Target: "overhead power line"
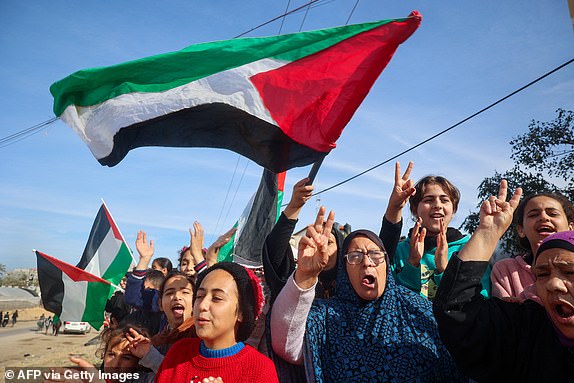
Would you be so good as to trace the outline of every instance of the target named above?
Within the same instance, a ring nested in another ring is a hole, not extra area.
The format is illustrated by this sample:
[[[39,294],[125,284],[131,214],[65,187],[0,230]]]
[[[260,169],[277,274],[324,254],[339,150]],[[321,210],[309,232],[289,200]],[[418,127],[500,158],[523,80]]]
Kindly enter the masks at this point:
[[[531,86],[554,73],[574,62],[574,58],[573,58],[525,85],[476,112],[455,124],[424,140],[413,146],[389,158],[384,161],[361,172],[338,183],[313,194],[315,196],[326,192],[353,180],[387,163],[413,150],[434,139],[459,126],[469,120],[484,112],[509,98]]]
[[[357,7],[360,0],[357,0],[352,9],[346,21],[345,25],[347,25],[349,22],[356,8]]]
[[[234,37],[234,38],[238,38],[243,36],[264,26],[269,24],[290,14],[297,12],[302,9],[313,4],[318,2],[322,0],[312,0],[307,3],[300,6],[294,9],[276,17],[248,30],[248,31],[242,33]]]
[[[47,126],[54,122],[59,118],[55,117],[50,119],[36,125],[0,139],[0,149],[18,142],[30,136],[39,132]]]

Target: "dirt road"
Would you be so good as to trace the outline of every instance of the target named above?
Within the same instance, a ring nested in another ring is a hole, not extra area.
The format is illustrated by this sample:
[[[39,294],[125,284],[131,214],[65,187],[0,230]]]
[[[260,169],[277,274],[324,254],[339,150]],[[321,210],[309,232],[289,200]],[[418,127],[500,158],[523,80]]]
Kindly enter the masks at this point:
[[[42,332],[37,331],[36,321],[30,321],[20,321],[13,327],[0,328],[0,365],[1,369],[0,382],[4,382],[4,371],[6,367],[57,367],[70,366],[68,359],[69,354],[78,354],[93,363],[99,363],[99,359],[94,355],[98,345],[83,346],[85,343],[98,335],[95,330],[85,335],[75,334],[61,334],[57,336],[47,335]]]

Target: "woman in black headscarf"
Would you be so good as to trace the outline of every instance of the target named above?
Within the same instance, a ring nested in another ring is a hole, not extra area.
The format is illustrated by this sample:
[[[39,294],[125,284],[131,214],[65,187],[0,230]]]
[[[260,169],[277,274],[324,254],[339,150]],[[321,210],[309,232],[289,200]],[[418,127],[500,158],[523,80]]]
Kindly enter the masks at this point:
[[[458,382],[467,380],[459,372],[445,347],[441,344],[429,301],[396,284],[388,267],[388,258],[381,240],[375,233],[367,230],[357,230],[346,236],[338,262],[337,283],[337,294],[329,300],[314,299],[314,290],[320,273],[328,261],[327,238],[334,220],[334,215],[331,211],[324,227],[316,223],[323,222],[323,216],[319,217],[314,225],[308,227],[306,236],[301,239],[298,249],[298,267],[278,296],[271,315],[271,332],[274,352],[291,363],[304,364],[308,382],[402,382],[407,381],[430,382]]]

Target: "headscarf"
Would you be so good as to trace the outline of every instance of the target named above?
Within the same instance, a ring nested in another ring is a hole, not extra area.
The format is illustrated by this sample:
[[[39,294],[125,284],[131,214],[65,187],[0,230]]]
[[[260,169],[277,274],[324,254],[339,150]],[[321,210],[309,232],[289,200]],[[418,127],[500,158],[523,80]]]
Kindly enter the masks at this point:
[[[537,251],[535,259],[537,259],[542,252],[549,249],[555,248],[559,248],[574,252],[574,231],[564,231],[555,233],[545,238],[542,242]]]
[[[311,308],[307,321],[304,358],[308,382],[400,382],[415,381],[419,382],[468,381],[458,370],[450,355],[440,340],[436,323],[432,311],[431,303],[418,295],[396,284],[387,266],[386,287],[381,297],[371,301],[362,300],[355,292],[349,280],[343,255],[354,237],[361,236],[369,238],[384,250],[383,244],[375,233],[367,230],[357,230],[348,235],[344,242],[338,265],[336,297],[326,300],[316,300]]]
[[[336,284],[338,265],[341,259],[340,255],[342,254],[342,248],[344,240],[343,235],[339,229],[334,226],[330,232],[334,235],[337,248],[337,251],[335,255],[337,258],[335,265],[332,269],[323,271],[319,275],[319,279],[316,290],[316,297],[323,298],[327,299],[333,297],[336,293]]]

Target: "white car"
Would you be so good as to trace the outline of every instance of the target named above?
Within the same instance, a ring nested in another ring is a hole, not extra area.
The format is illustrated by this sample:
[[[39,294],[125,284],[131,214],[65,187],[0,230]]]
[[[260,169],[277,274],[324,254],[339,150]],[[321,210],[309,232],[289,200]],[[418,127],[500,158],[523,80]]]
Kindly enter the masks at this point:
[[[60,331],[64,333],[78,333],[85,334],[90,332],[91,331],[91,327],[89,323],[88,322],[70,321],[63,321],[62,327]]]

